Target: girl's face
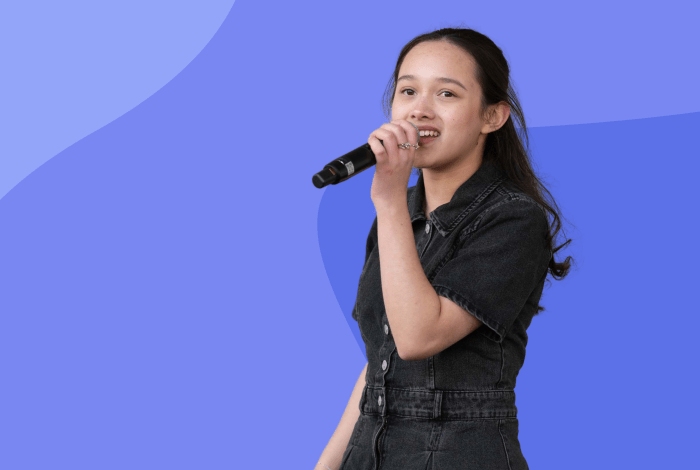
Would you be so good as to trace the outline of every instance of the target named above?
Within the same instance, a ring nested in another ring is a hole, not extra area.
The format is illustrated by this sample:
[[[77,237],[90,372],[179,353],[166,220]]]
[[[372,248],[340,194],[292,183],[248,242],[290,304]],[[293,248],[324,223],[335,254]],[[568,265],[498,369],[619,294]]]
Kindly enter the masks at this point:
[[[436,129],[441,133],[438,137],[426,142],[425,137],[421,137],[421,144],[415,155],[414,167],[421,168],[448,169],[467,159],[481,159],[486,133],[489,129],[479,116],[481,101],[481,90],[474,76],[475,62],[470,55],[455,45],[442,41],[421,42],[408,52],[400,68],[391,114],[392,120],[403,119],[413,123],[421,129],[428,127]]]

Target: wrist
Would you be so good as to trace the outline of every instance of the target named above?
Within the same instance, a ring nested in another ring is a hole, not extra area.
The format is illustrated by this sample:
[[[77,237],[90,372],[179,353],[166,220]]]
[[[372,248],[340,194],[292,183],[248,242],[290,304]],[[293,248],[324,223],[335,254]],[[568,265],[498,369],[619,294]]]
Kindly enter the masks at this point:
[[[409,214],[408,207],[405,196],[402,199],[396,198],[392,200],[387,200],[375,202],[375,211],[378,217],[382,219],[398,217],[402,217]]]

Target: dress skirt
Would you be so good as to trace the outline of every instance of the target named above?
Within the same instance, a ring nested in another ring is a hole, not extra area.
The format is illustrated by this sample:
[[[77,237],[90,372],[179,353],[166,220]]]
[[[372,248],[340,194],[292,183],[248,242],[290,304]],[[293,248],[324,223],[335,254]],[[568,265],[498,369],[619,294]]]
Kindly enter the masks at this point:
[[[343,455],[340,470],[525,470],[529,468],[521,450],[518,438],[518,418],[450,420],[410,418],[392,415],[383,416],[361,413],[355,425],[348,445]]]

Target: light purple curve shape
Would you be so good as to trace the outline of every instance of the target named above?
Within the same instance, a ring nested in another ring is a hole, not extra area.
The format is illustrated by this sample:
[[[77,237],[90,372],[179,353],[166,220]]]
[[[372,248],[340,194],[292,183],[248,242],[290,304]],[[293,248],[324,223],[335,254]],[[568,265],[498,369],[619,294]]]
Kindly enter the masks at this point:
[[[164,0],[131,0],[88,2],[75,0],[52,2],[44,0],[37,2],[12,2],[4,6],[0,26],[1,60],[4,72],[0,81],[0,199],[34,170],[66,148],[121,116],[144,101],[180,73],[204,48],[218,30],[234,4],[234,0],[168,2]]]

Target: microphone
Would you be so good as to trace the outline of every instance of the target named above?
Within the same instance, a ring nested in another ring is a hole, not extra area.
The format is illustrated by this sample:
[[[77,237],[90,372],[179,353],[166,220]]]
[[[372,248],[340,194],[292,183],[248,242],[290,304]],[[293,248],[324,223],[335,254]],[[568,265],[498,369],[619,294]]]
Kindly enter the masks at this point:
[[[346,180],[358,174],[376,164],[376,157],[368,143],[365,144],[328,163],[323,169],[312,177],[312,181],[315,187],[322,188],[330,184],[337,184]],[[418,145],[420,142],[420,134],[418,131]],[[379,141],[383,144],[383,140]]]
[[[312,177],[312,181],[315,187],[322,188],[330,184],[337,184],[348,179],[354,175],[358,174],[376,164],[376,158],[369,144],[369,142],[330,162],[319,172]]]

